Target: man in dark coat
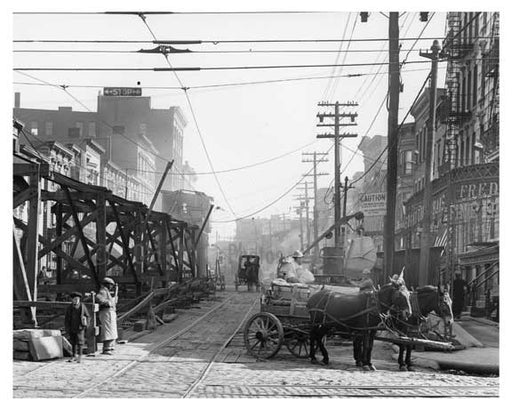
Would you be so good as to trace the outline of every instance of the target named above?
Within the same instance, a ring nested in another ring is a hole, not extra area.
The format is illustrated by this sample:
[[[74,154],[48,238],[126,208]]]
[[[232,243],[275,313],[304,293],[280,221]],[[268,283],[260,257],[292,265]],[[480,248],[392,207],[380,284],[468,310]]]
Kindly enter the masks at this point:
[[[82,302],[82,294],[78,292],[73,292],[71,295],[72,301],[69,307],[67,308],[65,316],[65,329],[72,347],[72,357],[67,361],[71,362],[75,361],[79,364],[81,362],[82,352],[82,348],[85,342],[85,330],[88,325],[90,317],[89,313],[86,307]]]
[[[460,319],[460,316],[464,307],[464,298],[467,287],[466,281],[462,279],[460,273],[456,273],[456,278],[453,282],[453,301],[452,308],[455,319]]]

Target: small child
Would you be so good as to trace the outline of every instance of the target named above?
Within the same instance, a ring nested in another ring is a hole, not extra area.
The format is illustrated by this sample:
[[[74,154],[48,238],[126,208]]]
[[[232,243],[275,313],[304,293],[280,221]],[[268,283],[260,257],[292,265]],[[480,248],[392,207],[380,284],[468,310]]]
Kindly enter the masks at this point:
[[[85,330],[88,325],[90,317],[89,313],[86,307],[82,302],[82,294],[79,292],[73,292],[71,295],[72,300],[71,305],[67,308],[65,316],[65,329],[72,347],[72,356],[67,362],[71,362],[75,361],[80,364],[81,361],[83,343],[85,343]],[[78,359],[76,356],[78,353]]]

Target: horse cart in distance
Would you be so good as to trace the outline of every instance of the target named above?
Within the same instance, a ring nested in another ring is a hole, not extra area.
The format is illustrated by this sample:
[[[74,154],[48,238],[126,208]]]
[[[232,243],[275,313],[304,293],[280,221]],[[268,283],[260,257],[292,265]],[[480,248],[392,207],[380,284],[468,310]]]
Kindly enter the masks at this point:
[[[257,255],[248,254],[239,256],[238,265],[237,271],[235,275],[235,289],[238,290],[239,286],[247,285],[247,290],[250,291],[254,288],[258,291],[260,290],[259,277],[260,261],[260,257]]]

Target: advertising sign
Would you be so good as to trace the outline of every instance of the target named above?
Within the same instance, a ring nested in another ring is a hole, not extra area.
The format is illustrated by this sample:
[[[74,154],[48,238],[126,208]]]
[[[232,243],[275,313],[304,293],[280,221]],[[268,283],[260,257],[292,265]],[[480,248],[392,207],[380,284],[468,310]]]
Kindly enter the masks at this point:
[[[366,193],[361,195],[360,199],[361,207],[361,211],[367,216],[377,216],[377,215],[381,216],[385,215],[386,211],[386,192],[377,192],[375,193]]]

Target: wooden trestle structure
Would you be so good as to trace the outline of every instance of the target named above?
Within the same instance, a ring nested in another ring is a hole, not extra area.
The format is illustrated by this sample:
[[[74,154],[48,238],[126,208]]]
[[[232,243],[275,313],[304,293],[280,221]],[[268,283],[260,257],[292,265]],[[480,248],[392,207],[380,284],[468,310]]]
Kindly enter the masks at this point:
[[[120,286],[120,296],[137,298],[149,289],[167,287],[172,282],[181,283],[196,276],[196,238],[198,227],[175,219],[169,214],[150,210],[142,203],[127,200],[115,195],[104,187],[86,184],[57,173],[50,172],[48,164],[31,162],[13,164],[13,209],[27,204],[27,222],[15,217],[13,232],[13,276],[14,298],[16,302],[33,302],[21,308],[24,324],[37,326],[36,309],[39,294],[49,294],[66,295],[73,291],[89,292],[96,291],[102,278],[111,275]],[[38,261],[45,256],[54,258],[56,265],[56,283],[38,285]],[[55,223],[55,229],[48,229],[45,236],[41,235],[42,203],[50,204]]]

